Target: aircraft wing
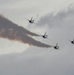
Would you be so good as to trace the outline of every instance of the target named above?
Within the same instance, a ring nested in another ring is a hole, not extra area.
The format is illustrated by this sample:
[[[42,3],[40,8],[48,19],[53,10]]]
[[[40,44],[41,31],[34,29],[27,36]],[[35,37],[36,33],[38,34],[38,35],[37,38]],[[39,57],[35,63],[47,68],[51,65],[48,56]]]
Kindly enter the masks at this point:
[[[34,17],[31,17],[31,21],[33,18]]]

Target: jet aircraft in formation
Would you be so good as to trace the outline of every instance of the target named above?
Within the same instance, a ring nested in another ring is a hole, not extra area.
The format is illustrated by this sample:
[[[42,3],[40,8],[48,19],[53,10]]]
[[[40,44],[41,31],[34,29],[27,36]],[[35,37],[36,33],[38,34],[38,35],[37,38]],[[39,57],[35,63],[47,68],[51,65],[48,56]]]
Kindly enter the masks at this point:
[[[59,49],[58,42],[54,47],[54,49]]]
[[[43,36],[42,34],[42,36],[44,39],[48,37],[47,36],[46,31]]]
[[[29,23],[34,23],[34,20],[32,16],[31,19],[25,19],[28,20]]]
[[[74,44],[74,39],[70,42],[73,44]]]
[[[34,23],[34,20],[32,16],[31,19],[27,19],[29,23]],[[54,47],[53,45],[54,49],[57,49],[55,50],[59,49],[58,42]],[[46,31],[43,36],[42,34],[42,36],[44,39],[48,37],[47,36]],[[74,39],[70,42],[73,44],[74,44]]]

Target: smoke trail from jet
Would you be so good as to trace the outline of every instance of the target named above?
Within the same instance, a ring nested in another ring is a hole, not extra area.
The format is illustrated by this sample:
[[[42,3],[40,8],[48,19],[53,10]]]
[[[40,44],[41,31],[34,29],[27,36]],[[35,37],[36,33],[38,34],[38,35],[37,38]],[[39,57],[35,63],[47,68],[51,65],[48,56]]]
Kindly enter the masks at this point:
[[[36,41],[36,40],[29,36],[27,35],[35,36],[39,36],[39,35],[29,31],[24,28],[20,26],[19,26],[8,19],[0,15],[0,37],[2,38],[6,38],[10,40],[15,40],[20,41],[24,43],[26,43],[30,45],[41,47],[50,47],[52,46],[39,42],[41,41]]]

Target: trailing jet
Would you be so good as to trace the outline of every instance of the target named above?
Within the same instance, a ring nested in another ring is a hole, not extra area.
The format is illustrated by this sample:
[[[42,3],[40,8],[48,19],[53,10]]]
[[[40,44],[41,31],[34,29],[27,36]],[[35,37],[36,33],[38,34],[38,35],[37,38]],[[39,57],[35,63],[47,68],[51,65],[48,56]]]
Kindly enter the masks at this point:
[[[54,45],[54,49],[59,49],[58,42],[55,47]]]
[[[74,44],[74,39],[70,42],[73,44]]]
[[[28,19],[26,19],[30,22],[28,23],[34,23],[34,20],[32,16],[30,20]]]
[[[43,36],[42,34],[43,39],[44,38],[47,38],[46,31]]]

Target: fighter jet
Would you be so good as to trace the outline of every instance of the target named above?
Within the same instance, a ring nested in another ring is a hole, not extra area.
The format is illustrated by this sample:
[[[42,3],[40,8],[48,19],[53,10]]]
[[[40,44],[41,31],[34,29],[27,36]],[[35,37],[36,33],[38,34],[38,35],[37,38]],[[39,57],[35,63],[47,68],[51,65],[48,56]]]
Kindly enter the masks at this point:
[[[54,45],[54,49],[59,49],[58,42],[55,47]]]
[[[43,36],[42,34],[42,36],[44,39],[47,38],[46,31]]]
[[[73,44],[74,44],[74,39],[70,42]]]
[[[31,19],[25,19],[29,21],[29,23],[34,23],[34,20],[32,16]]]

